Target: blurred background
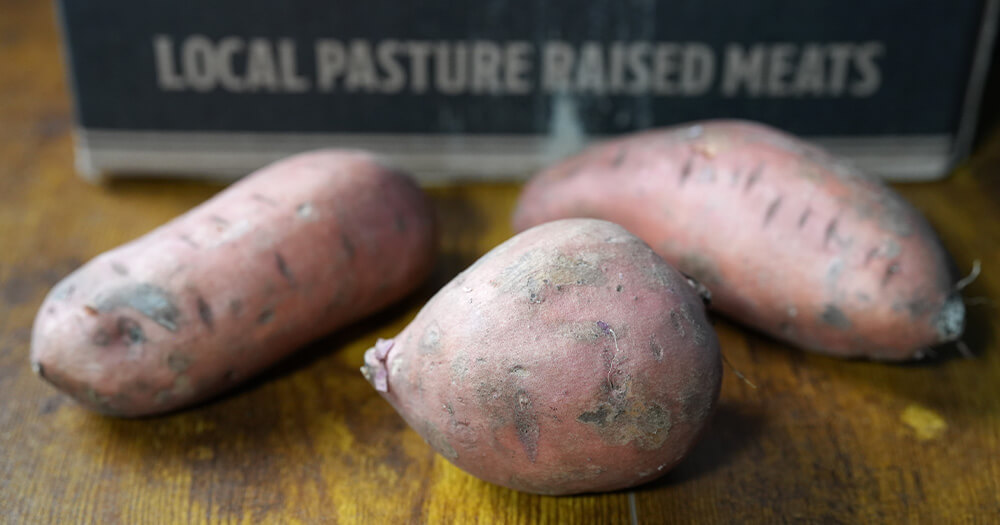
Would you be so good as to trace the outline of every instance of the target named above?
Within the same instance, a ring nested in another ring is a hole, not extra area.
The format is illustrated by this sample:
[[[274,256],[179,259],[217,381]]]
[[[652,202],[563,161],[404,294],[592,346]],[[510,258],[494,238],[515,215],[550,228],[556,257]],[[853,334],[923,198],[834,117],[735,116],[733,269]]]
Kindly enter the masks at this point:
[[[465,6],[440,1],[406,5],[387,0],[332,7],[314,2],[220,1],[194,8],[172,2],[99,2],[60,1],[64,53],[75,106],[79,170],[86,175],[145,173],[236,176],[289,153],[332,143],[373,149],[389,155],[427,180],[518,179],[598,138],[708,118],[754,119],[811,139],[885,177],[901,180],[938,179],[970,152],[975,138],[994,44],[996,5],[985,1],[814,2],[807,4],[777,0],[744,5],[720,0],[705,2],[496,0]]]

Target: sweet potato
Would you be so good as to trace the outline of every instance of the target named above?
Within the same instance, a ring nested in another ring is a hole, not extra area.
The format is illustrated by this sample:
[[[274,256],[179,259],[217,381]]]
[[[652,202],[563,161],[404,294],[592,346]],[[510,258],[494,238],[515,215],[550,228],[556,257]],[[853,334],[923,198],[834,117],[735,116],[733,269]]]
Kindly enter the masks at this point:
[[[719,392],[721,369],[718,341],[705,316],[703,302],[683,276],[658,257],[646,244],[615,224],[588,218],[552,222],[521,233],[488,253],[439,291],[395,339],[381,340],[366,353],[363,373],[414,429],[438,452],[461,468],[485,480],[529,493],[558,494],[613,490],[649,481],[667,472],[688,452],[710,417]]]
[[[874,178],[806,142],[761,124],[736,121],[711,121],[645,132],[599,144],[536,175],[523,190],[513,221],[519,231],[546,221],[569,217],[596,217],[619,223],[651,245],[664,259],[710,288],[714,307],[728,316],[799,347],[836,356],[894,360],[921,358],[930,346],[956,340],[964,329],[964,306],[957,293],[951,260],[925,219],[899,195]]]
[[[408,177],[384,166],[366,152],[325,150],[297,155],[260,169],[196,208],[140,238],[98,256],[57,284],[42,304],[33,329],[31,363],[39,375],[93,410],[117,416],[139,416],[169,411],[205,399],[251,377],[305,343],[391,303],[415,288],[430,271],[434,254],[434,218],[427,199]]]

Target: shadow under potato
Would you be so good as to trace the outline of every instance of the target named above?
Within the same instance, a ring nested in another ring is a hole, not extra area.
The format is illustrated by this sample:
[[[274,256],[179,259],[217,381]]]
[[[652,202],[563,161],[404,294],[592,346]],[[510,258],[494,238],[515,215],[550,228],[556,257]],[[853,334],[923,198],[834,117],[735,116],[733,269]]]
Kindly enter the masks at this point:
[[[159,462],[189,455],[192,447],[205,446],[215,451],[214,468],[236,472],[244,469],[247,458],[254,458],[254,470],[269,470],[259,461],[273,453],[276,446],[298,448],[309,445],[315,423],[332,413],[343,418],[359,401],[359,387],[365,380],[359,370],[361,363],[346,363],[331,357],[354,340],[403,315],[423,299],[426,291],[422,289],[382,311],[306,345],[254,377],[206,400],[167,413],[131,418],[117,418],[93,413],[91,421],[98,431],[106,433],[127,447],[149,452],[161,458]],[[301,381],[315,385],[332,382],[344,388],[321,390],[317,398],[295,403],[291,397],[302,385],[286,384],[279,397],[264,386],[308,369],[312,371]],[[378,398],[373,388],[364,398]],[[202,426],[211,429],[200,433],[193,430]]]
[[[821,356],[836,362],[878,364],[906,368],[934,367],[955,359],[979,358],[995,343],[995,336],[993,332],[992,322],[998,312],[998,306],[991,299],[969,294],[981,301],[971,301],[966,298],[966,323],[963,335],[956,341],[945,343],[926,349],[923,358],[917,360],[895,361],[880,361],[862,357],[844,357],[830,356],[796,347],[753,327],[748,326],[710,309],[709,319],[713,327],[719,322],[727,323],[735,329],[746,333],[750,346],[756,350],[763,348],[770,352],[779,352],[783,354],[799,354]],[[767,344],[752,344],[755,339]]]
[[[403,299],[378,312],[311,342],[254,376],[236,386],[209,399],[164,415],[196,410],[200,408],[213,405],[258,389],[263,385],[298,372],[339,351],[352,341],[377,331],[380,326],[386,325],[425,303],[433,295],[431,278],[424,285]],[[362,364],[360,360],[351,370],[361,377],[360,368]],[[257,424],[265,424],[268,422],[253,422]],[[374,344],[375,340],[371,339],[370,344]]]
[[[713,416],[702,437],[686,458],[664,476],[650,483],[636,487],[636,491],[656,490],[665,486],[683,483],[706,476],[730,463],[746,449],[762,432],[766,418],[764,414],[756,412],[744,405],[729,401],[720,401]]]

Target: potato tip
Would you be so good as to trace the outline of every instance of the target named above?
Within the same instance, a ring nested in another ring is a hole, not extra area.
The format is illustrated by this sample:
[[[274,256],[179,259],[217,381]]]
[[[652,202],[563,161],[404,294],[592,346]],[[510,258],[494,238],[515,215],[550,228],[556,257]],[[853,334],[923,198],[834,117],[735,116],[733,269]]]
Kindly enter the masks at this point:
[[[386,339],[378,338],[374,347],[374,357],[379,361],[385,361],[389,352],[392,348],[394,344],[394,339]]]
[[[936,325],[940,342],[944,343],[954,341],[960,337],[964,331],[965,323],[965,307],[961,297],[957,294],[954,294],[948,298],[938,314]]]
[[[376,345],[365,352],[364,357],[365,364],[361,369],[362,373],[378,392],[388,392],[388,372],[385,362],[387,355],[393,344],[393,340],[378,339]]]

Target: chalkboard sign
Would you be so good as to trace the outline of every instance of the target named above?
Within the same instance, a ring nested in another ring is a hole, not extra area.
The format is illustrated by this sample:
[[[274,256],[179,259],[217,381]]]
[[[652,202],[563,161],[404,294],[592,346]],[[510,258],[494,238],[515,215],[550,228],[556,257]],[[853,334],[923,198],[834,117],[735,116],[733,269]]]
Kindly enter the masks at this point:
[[[761,121],[814,140],[888,178],[921,179],[941,177],[970,141],[1000,0],[760,1],[548,0],[420,1],[217,0],[212,2],[61,0],[61,12],[78,118],[78,165],[85,174],[147,173],[216,176],[239,175],[276,158],[313,147],[360,147],[383,152],[425,179],[522,177],[594,140],[637,130],[711,118],[735,118]]]

